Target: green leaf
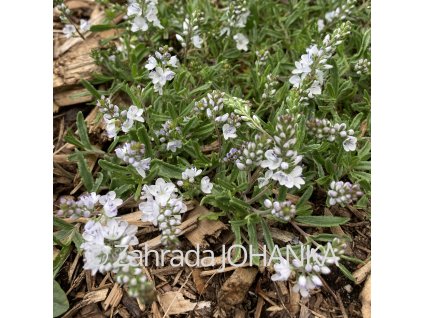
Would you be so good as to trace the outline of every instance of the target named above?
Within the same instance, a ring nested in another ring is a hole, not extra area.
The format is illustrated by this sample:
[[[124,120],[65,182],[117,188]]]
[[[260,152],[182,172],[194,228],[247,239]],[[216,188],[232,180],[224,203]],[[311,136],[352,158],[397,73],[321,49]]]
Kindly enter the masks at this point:
[[[126,167],[121,166],[110,162],[102,159],[97,163],[101,166],[100,167],[108,171],[113,172],[120,174],[124,174],[126,175],[130,173],[129,169]]]
[[[115,25],[109,24],[96,24],[91,26],[90,29],[91,32],[100,32],[112,29],[114,29],[119,28]]]
[[[56,257],[53,262],[53,279],[57,275],[64,263],[70,254],[72,247],[72,245],[67,245],[69,246],[64,246]]]
[[[261,223],[263,230],[263,235],[266,243],[267,249],[268,250],[273,251],[274,249],[274,244],[273,239],[271,234],[270,229],[268,225],[266,220],[263,218],[261,218]]]
[[[139,141],[145,145],[145,149],[146,157],[152,157],[153,155],[151,142],[148,134],[145,128],[146,127],[141,126],[141,127],[137,129],[137,136]]]
[[[69,129],[64,137],[64,141],[65,141],[74,145],[81,149],[84,149],[85,147],[85,145],[77,138],[76,137]]]
[[[158,159],[153,159],[151,162],[151,166],[159,167],[158,168],[158,175],[163,177],[168,178],[180,179],[182,175],[183,170],[180,168],[176,166],[162,161]]]
[[[91,83],[83,79],[80,82],[91,94],[93,96],[97,99],[100,99],[101,97],[100,93],[97,91]],[[90,28],[92,29],[94,26]]]
[[[94,183],[92,190],[92,192],[98,192],[99,188],[100,188],[101,184],[103,181],[104,175],[100,172],[97,173],[97,178]]]
[[[348,222],[349,218],[333,216],[296,216],[295,221],[301,224],[305,225],[309,225],[319,227],[330,227],[344,224]]]
[[[57,317],[64,313],[68,310],[69,306],[69,303],[67,297],[65,293],[57,281],[53,280],[53,317]]]
[[[81,179],[84,185],[88,192],[92,192],[92,191],[94,184],[94,180],[92,175],[88,167],[88,165],[82,153],[76,150],[75,154],[74,155],[73,160],[77,162],[78,170],[81,177]]]
[[[235,245],[242,245],[241,226],[245,224],[247,222],[244,220],[240,220],[242,221],[230,221],[231,227],[232,230],[235,236]],[[236,261],[240,258],[241,254],[241,248],[237,246],[235,249],[235,256],[234,261]]]
[[[76,122],[78,133],[82,144],[83,144],[85,149],[92,149],[92,147],[89,138],[86,125],[85,122],[84,117],[81,111],[77,114]]]
[[[338,267],[344,275],[346,277],[356,284],[357,283],[353,275],[352,274],[343,264],[339,263],[338,262]]]
[[[252,251],[254,254],[258,254],[259,251],[257,237],[257,231],[255,223],[250,219],[248,219],[247,226],[248,233],[250,242],[249,242],[252,247]],[[258,266],[260,262],[260,258],[257,256],[253,256],[252,259],[253,264],[257,266]]]
[[[298,208],[304,205],[311,196],[313,192],[313,187],[312,185],[308,187],[298,201],[296,205],[297,209]]]

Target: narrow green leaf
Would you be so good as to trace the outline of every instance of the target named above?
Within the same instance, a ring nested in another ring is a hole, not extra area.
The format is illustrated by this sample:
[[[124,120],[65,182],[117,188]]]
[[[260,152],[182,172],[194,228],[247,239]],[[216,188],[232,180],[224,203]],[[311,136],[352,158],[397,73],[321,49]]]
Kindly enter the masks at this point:
[[[346,277],[356,284],[357,283],[353,275],[352,274],[343,264],[339,263],[338,262],[338,267],[344,275]]]
[[[295,221],[301,224],[314,226],[319,227],[330,227],[344,224],[348,222],[349,218],[333,216],[296,216]]]
[[[151,166],[157,166],[159,170],[158,171],[159,176],[165,177],[168,178],[180,179],[182,175],[183,170],[180,168],[176,166],[162,161],[158,159],[153,159],[151,162]]]
[[[313,192],[313,187],[312,185],[308,187],[298,201],[296,205],[297,209],[298,208],[302,206],[308,201],[311,196]]]
[[[72,247],[72,245],[67,245],[69,246],[64,246],[56,257],[53,262],[53,278],[56,277],[62,266],[70,254]]]
[[[99,188],[100,188],[101,184],[103,181],[104,175],[100,172],[97,173],[97,178],[94,183],[92,190],[92,192],[98,192]]]
[[[76,137],[69,129],[64,137],[64,141],[65,141],[74,145],[81,149],[84,149],[85,147],[85,145],[78,139]]]
[[[271,234],[270,229],[268,225],[266,220],[263,218],[261,218],[261,223],[263,230],[263,235],[266,243],[267,249],[268,251],[273,251],[274,247],[274,244],[273,239]]]
[[[81,111],[77,113],[76,123],[78,132],[81,142],[84,146],[85,149],[92,149],[92,147],[89,138],[86,125],[85,122],[82,112]]]
[[[143,143],[145,146],[145,152],[147,157],[152,157],[153,155],[151,142],[148,134],[145,128],[146,127],[141,126],[141,127],[137,129],[137,135],[139,142]]]
[[[101,97],[100,93],[97,91],[91,83],[83,79],[80,82],[91,94],[93,96],[97,99],[100,99]]]
[[[110,162],[103,159],[102,159],[98,162],[100,166],[101,167],[108,171],[126,175],[130,173],[129,169],[127,169],[127,168]]]
[[[78,151],[76,151],[74,155],[75,155],[74,159],[77,163],[79,174],[80,172],[81,179],[87,191],[92,192],[92,191],[94,184],[94,180],[92,175],[88,167],[88,165],[83,155]]]
[[[247,223],[247,227],[250,243],[250,244],[252,247],[252,251],[254,254],[258,254],[259,251],[257,237],[256,232],[257,232],[255,223],[254,222],[250,222],[250,218],[249,221]],[[254,265],[258,266],[260,262],[260,260],[258,256],[253,256],[252,259]]]

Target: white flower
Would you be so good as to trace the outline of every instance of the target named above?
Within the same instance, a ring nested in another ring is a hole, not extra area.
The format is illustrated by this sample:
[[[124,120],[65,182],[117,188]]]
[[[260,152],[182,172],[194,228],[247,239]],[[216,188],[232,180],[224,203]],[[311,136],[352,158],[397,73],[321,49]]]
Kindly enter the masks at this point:
[[[172,182],[166,183],[163,178],[158,178],[156,181],[155,185],[144,185],[143,189],[144,193],[142,198],[146,195],[148,199],[148,196],[153,196],[157,202],[161,205],[165,205],[172,195],[176,189],[176,187]]]
[[[137,106],[133,105],[131,105],[128,110],[126,116],[130,119],[141,122],[144,122],[144,118],[142,116],[144,110],[143,109],[139,109]]]
[[[158,3],[152,2],[150,2],[147,8],[146,17],[148,21],[153,23],[153,25],[159,28],[163,28],[157,16],[158,11],[156,5]]]
[[[355,151],[356,149],[357,138],[353,136],[348,136],[343,142],[343,146],[344,150],[348,152],[351,151]]]
[[[139,208],[142,213],[141,220],[145,222],[152,222],[156,227],[158,223],[157,221],[160,211],[160,207],[158,203],[151,196],[147,198],[147,201],[139,203]]]
[[[321,32],[324,28],[325,26],[324,21],[323,19],[319,19],[317,22],[318,30],[318,32]]]
[[[112,241],[119,241],[117,245],[133,245],[138,244],[138,240],[135,235],[137,231],[137,226],[133,225],[129,225],[126,221],[123,220],[109,219],[106,226],[102,227],[102,232],[105,239]]]
[[[148,70],[152,70],[157,67],[157,62],[156,58],[152,57],[154,56],[149,56],[148,61],[148,62],[145,67]]]
[[[169,65],[176,68],[178,65],[179,61],[177,57],[175,56],[171,56],[171,57],[168,62],[168,66]]]
[[[271,280],[274,281],[286,281],[289,279],[291,272],[290,266],[286,259],[282,259],[284,258],[280,259],[280,263],[274,265],[275,274],[271,276]]]
[[[176,152],[177,149],[182,147],[182,141],[180,140],[174,140],[167,143],[167,150],[169,150],[173,152]]]
[[[139,174],[144,178],[146,177],[146,170],[147,172],[150,168],[150,166],[151,158],[145,158],[147,159],[142,159],[142,160],[135,163],[134,162],[134,166]]]
[[[259,177],[257,181],[258,181],[259,188],[261,188],[265,186],[269,183],[272,178],[273,174],[273,171],[271,170],[267,170],[264,177]]]
[[[203,193],[207,194],[211,193],[213,187],[213,183],[210,182],[210,178],[207,176],[206,176],[202,178],[201,183],[201,189]]]
[[[81,32],[85,32],[89,30],[91,26],[89,22],[90,21],[84,20],[86,19],[81,19],[80,22],[80,28]]]
[[[299,190],[301,187],[301,185],[306,184],[304,180],[301,176],[302,172],[302,168],[300,166],[296,166],[289,174],[285,173],[286,172],[279,171],[274,174],[273,173],[272,179],[276,180],[281,184],[279,185],[284,185],[288,188],[297,187]]]
[[[162,67],[156,67],[155,70],[149,73],[149,78],[151,78],[154,85],[154,90],[159,92],[160,96],[163,93],[162,88],[166,83],[166,81],[168,81],[172,80],[175,74],[174,72],[167,68],[164,71]]]
[[[127,15],[130,17],[134,15],[141,15],[142,11],[138,3],[134,2],[132,3],[130,3],[127,10]]]
[[[103,207],[105,214],[109,217],[113,217],[117,215],[117,207],[123,204],[123,200],[119,198],[116,198],[116,193],[113,191],[109,191],[106,195],[100,196],[99,201],[99,203],[103,205]]]
[[[224,124],[222,128],[223,133],[224,137],[225,141],[226,140],[230,138],[232,139],[237,137],[236,130],[237,129],[233,126],[228,124]]]
[[[311,86],[307,91],[308,93],[308,97],[312,98],[314,94],[315,95],[320,95],[322,91],[321,88],[320,83],[318,81],[314,81]]]
[[[122,125],[122,131],[126,133],[127,132],[132,128],[134,121],[132,119],[128,118],[127,118]]]
[[[237,49],[240,50],[248,51],[248,45],[249,41],[247,37],[243,34],[242,33],[238,33],[234,35],[233,38],[235,40]]]
[[[107,120],[105,118],[106,122],[106,131],[109,138],[113,138],[117,136],[117,131],[115,121],[115,119]]]
[[[202,47],[203,39],[198,35],[194,35],[191,40],[192,40],[194,47],[201,49],[200,48]]]
[[[95,206],[99,200],[100,196],[101,195],[97,195],[95,192],[91,192],[93,193],[83,195],[79,197],[79,199],[77,203],[78,207],[82,210],[81,212],[83,217],[89,217],[94,210]]]
[[[301,77],[298,75],[294,75],[289,78],[289,82],[296,88],[297,88],[301,85],[303,78],[304,73]]]
[[[182,173],[182,178],[183,180],[187,180],[191,183],[193,183],[196,176],[200,175],[202,171],[200,168],[198,171],[196,167],[191,167],[193,168],[188,168],[183,172]]]
[[[140,30],[144,31],[148,30],[148,25],[146,19],[141,16],[136,16],[132,22],[131,30],[132,32],[136,32]]]
[[[239,28],[244,28],[246,24],[248,16],[250,15],[250,11],[248,10],[245,11],[245,12],[239,15],[238,14],[238,19],[236,24],[234,25]]]
[[[62,31],[66,38],[69,38],[75,35],[76,31],[76,29],[74,25],[70,24],[67,24],[63,27]]]
[[[261,163],[261,167],[264,168],[268,168],[272,170],[279,168],[282,162],[282,159],[278,157],[273,149],[269,149],[271,150],[267,150],[265,153],[266,160],[263,160]]]

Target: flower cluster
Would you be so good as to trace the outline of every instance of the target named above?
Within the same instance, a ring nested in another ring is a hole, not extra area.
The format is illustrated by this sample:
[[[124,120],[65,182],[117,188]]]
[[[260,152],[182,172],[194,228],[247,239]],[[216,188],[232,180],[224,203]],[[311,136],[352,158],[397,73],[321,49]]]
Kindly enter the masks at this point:
[[[177,57],[170,55],[174,48],[165,46],[158,49],[160,50],[155,52],[155,57],[149,55],[148,62],[145,67],[149,72],[149,78],[151,79],[154,86],[154,91],[158,92],[161,96],[163,93],[163,88],[166,82],[170,81],[174,78],[175,74],[169,67],[176,68],[178,67],[179,61]]]
[[[248,10],[246,0],[236,0],[230,2],[229,6],[224,9],[225,13],[224,12],[223,18],[224,24],[220,32],[220,36],[225,35],[229,36],[237,30],[244,28],[246,24],[248,16],[250,15],[250,11]],[[235,41],[237,49],[240,50],[248,51],[248,45],[249,41],[247,37],[242,33],[239,32],[235,34],[234,33],[233,38]]]
[[[278,83],[276,76],[270,74],[266,76],[266,81],[264,89],[262,96],[262,99],[269,99],[273,98],[276,92],[276,90],[275,88]]]
[[[356,0],[347,0],[345,4],[344,4],[332,11],[327,12],[325,15],[325,19],[328,24],[333,22],[337,20],[344,20],[348,17],[347,16],[351,15],[353,9],[354,9],[356,2]],[[318,31],[321,32],[325,27],[325,23],[323,19],[319,19],[318,22]]]
[[[313,289],[321,287],[323,284],[319,276],[321,274],[329,274],[331,271],[328,265],[337,264],[341,255],[344,254],[346,245],[342,240],[335,238],[330,245],[322,246],[320,251],[314,251],[312,257],[305,255],[308,253],[308,249],[301,249],[302,254],[301,257],[292,259],[290,263],[281,257],[280,263],[274,265],[275,274],[270,278],[274,281],[287,281],[290,277],[292,273],[295,273],[296,281],[293,290],[300,293],[302,297],[309,297],[310,293]]]
[[[345,123],[337,124],[339,123],[333,124],[327,119],[322,119],[314,118],[307,121],[306,124],[308,130],[308,134],[313,136],[319,140],[326,140],[330,142],[334,141],[338,138],[342,140],[343,147],[346,152],[355,151],[356,149],[357,138],[354,135],[355,131],[351,129],[347,130]]]
[[[162,144],[166,143],[166,149],[167,151],[176,152],[177,150],[178,149],[182,147],[182,131],[180,127],[176,125],[173,121],[169,120],[167,120],[162,126],[159,130],[154,131],[155,135],[157,136],[159,140]]]
[[[239,150],[235,159],[235,163],[239,170],[250,170],[260,165],[264,158],[264,153],[272,141],[271,139],[267,139],[259,134],[255,134],[254,141],[248,141],[243,143],[240,150]],[[234,148],[226,155],[232,157],[235,152]]]
[[[360,184],[351,184],[350,182],[332,181],[330,185],[330,189],[328,190],[329,202],[330,205],[334,205],[338,203],[341,204],[349,204],[357,200],[363,195],[363,193],[360,188]]]
[[[195,180],[195,177],[199,176],[202,172],[202,170],[197,168],[193,166],[194,167],[186,168],[182,173],[182,180],[177,181],[177,185],[181,187],[188,187],[194,184]],[[213,187],[213,183],[210,182],[210,178],[208,176],[204,176],[201,180],[200,184],[200,188],[202,192],[206,194],[210,194]]]
[[[190,16],[186,16],[183,22],[182,26],[183,28],[182,35],[176,33],[176,39],[180,42],[182,47],[187,47],[187,42],[192,43],[194,47],[200,49],[204,40],[203,39],[200,33],[198,23],[204,20],[203,16],[198,12],[194,11],[191,17]]]
[[[133,225],[129,225],[126,221],[115,218],[105,218],[98,221],[91,220],[85,225],[83,234],[84,242],[80,247],[84,252],[84,270],[90,270],[93,276],[98,272],[103,273],[111,271],[116,274],[116,281],[120,284],[127,284],[128,288],[128,295],[135,297],[140,297],[144,299],[144,295],[150,293],[151,289],[151,285],[147,280],[147,278],[139,266],[137,256],[128,251],[128,247],[134,246],[139,243],[136,236],[137,226]]]
[[[371,64],[369,60],[361,58],[361,59],[358,60],[354,66],[354,68],[355,72],[359,75],[365,75],[369,73],[370,71],[370,64]]]
[[[207,96],[202,98],[201,100],[194,103],[193,111],[198,114],[205,113],[207,117],[211,119],[216,120],[216,118],[220,113],[223,109],[224,106],[223,101],[224,93],[219,91],[213,90],[212,92],[207,94]]]
[[[326,35],[320,48],[315,44],[306,49],[307,53],[302,55],[300,61],[296,61],[295,64],[296,68],[292,72],[293,76],[290,77],[289,81],[298,91],[300,95],[300,101],[306,101],[313,98],[316,95],[320,95],[322,92],[322,88],[325,78],[325,71],[333,67],[326,62],[334,55],[337,46],[341,44],[346,35],[350,34],[350,22],[340,24],[342,25],[333,31],[332,35],[328,34]]]
[[[97,214],[102,213],[110,217],[117,216],[117,208],[124,202],[120,199],[116,198],[116,194],[113,190],[104,195],[98,195],[94,192],[88,194],[84,194],[79,197],[77,201],[71,198],[67,198],[63,197],[60,200],[60,208],[57,212],[57,216],[62,217],[69,217],[75,219],[82,217],[88,218]]]
[[[134,32],[143,31],[147,31],[149,27],[149,23],[156,27],[162,29],[163,27],[160,22],[157,16],[158,11],[157,8],[158,0],[128,0],[129,4],[127,10],[127,16],[132,19],[131,22],[131,31]]]
[[[164,246],[178,243],[177,235],[180,235],[180,229],[176,227],[181,224],[181,214],[187,212],[187,207],[183,202],[181,197],[178,197],[176,193],[177,189],[175,185],[171,182],[167,183],[161,178],[157,178],[155,185],[144,185],[143,187],[141,199],[145,200],[139,204],[139,207],[142,212],[142,221],[151,222],[156,226],[158,226],[162,233],[161,240]]]
[[[241,153],[239,149],[235,148],[231,148],[230,150],[225,156],[222,160],[226,163],[232,162],[236,162],[240,154]],[[241,170],[243,170],[243,166],[242,168],[238,168]]]
[[[103,119],[106,124],[106,131],[109,138],[113,138],[117,136],[117,133],[121,130],[126,133],[130,130],[136,121],[143,123],[144,119],[142,115],[143,113],[143,109],[139,109],[136,105],[132,105],[126,110],[120,110],[119,106],[112,104],[111,99],[103,96],[97,102],[100,112],[104,114]]]
[[[144,158],[145,150],[145,145],[141,143],[134,141],[129,142],[125,142],[122,146],[115,149],[116,154],[118,158],[134,167],[140,175],[144,178],[146,177],[146,173],[150,168],[150,164],[151,158]]]
[[[264,206],[269,209],[271,209],[271,214],[277,218],[282,220],[285,221],[290,221],[296,214],[296,206],[290,201],[285,201],[281,202],[277,201],[272,201],[268,199],[267,198],[264,202]]]
[[[256,59],[255,63],[257,66],[258,67],[264,66],[267,62],[268,59],[270,55],[270,52],[267,50],[262,50],[260,51],[256,51],[255,53],[256,55]]]
[[[296,141],[296,127],[294,117],[289,115],[278,116],[278,122],[276,126],[276,133],[273,139],[273,148],[267,150],[264,154],[265,159],[260,163],[261,167],[267,169],[264,177],[258,179],[259,187],[263,187],[269,183],[270,179],[278,181],[280,185],[286,186],[288,188],[296,187],[300,188],[305,182],[302,176],[302,168],[300,164],[302,160],[302,156],[298,154],[295,149]]]

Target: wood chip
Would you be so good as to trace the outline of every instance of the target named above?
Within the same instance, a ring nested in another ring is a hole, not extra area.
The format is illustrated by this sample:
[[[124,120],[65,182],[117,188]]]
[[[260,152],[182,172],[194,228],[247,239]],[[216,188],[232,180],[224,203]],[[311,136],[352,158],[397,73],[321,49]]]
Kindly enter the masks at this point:
[[[358,269],[352,273],[352,274],[355,279],[357,284],[361,284],[366,278],[369,273],[370,273],[371,269],[371,261],[369,260],[368,262]]]
[[[192,274],[195,286],[198,293],[201,294],[204,292],[206,286],[206,282],[201,276],[201,270],[197,268],[195,268],[192,270]]]
[[[123,294],[122,288],[116,283],[115,283],[112,289],[106,299],[103,303],[102,305],[104,310],[107,310],[109,307],[110,306],[113,308],[117,307],[119,304],[122,298]]]
[[[369,276],[360,295],[360,297],[362,305],[361,311],[362,311],[363,318],[370,318],[371,316],[371,275],[369,275]]]
[[[261,297],[259,297],[257,302],[256,309],[254,314],[254,318],[259,318],[261,317],[261,313],[265,302],[263,298]]]
[[[77,88],[72,88],[62,91],[55,93],[54,94],[53,98],[54,102],[58,107],[69,106],[77,104],[85,103],[91,101],[92,101],[93,98],[91,94],[85,88],[75,87]]]
[[[242,303],[247,293],[255,279],[258,272],[257,268],[253,268],[237,268],[235,271],[225,282],[218,294],[218,302],[221,304],[232,305],[236,305]]]
[[[228,228],[220,221],[216,221],[204,219],[198,221],[197,226],[195,229],[185,234],[185,236],[190,242],[194,247],[198,245],[201,248],[206,248],[210,245],[206,240],[207,237],[210,236],[218,237],[222,230]],[[211,211],[202,206],[198,206],[189,213],[189,218],[198,218],[207,214]]]
[[[192,302],[184,298],[183,294],[179,291],[171,291],[166,293],[158,296],[159,300],[161,306],[167,315],[176,315],[185,313],[194,310],[194,308],[199,309],[212,306],[209,301],[203,301],[198,303]]]

